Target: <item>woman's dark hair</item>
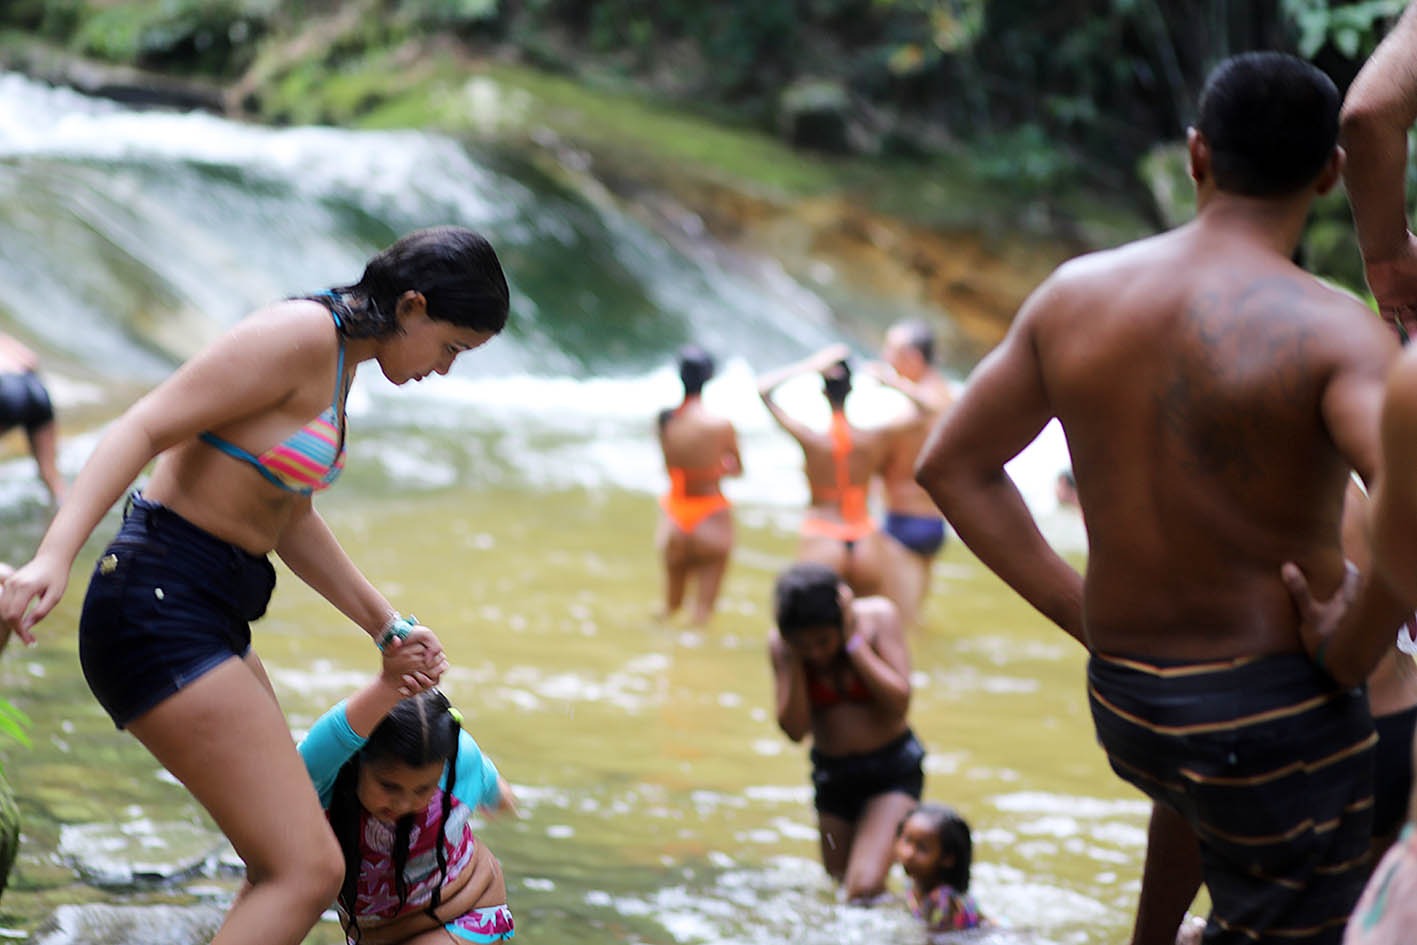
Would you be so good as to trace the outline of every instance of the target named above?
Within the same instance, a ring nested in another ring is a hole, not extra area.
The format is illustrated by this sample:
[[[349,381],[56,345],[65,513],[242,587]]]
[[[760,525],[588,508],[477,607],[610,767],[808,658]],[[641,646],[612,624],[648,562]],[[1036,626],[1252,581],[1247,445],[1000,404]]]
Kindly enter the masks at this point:
[[[681,348],[678,353],[679,374],[684,387],[686,396],[700,394],[704,385],[715,374],[715,364],[708,352],[695,345],[688,345]]]
[[[968,892],[972,861],[972,838],[969,826],[959,813],[947,805],[927,802],[919,805],[898,824],[897,836],[903,828],[905,821],[913,817],[921,817],[928,821],[933,832],[937,835],[942,856],[941,866],[926,885],[932,889],[942,885],[948,885],[960,893]],[[945,855],[953,856],[953,862],[947,866],[942,863]]]
[[[506,324],[509,308],[509,287],[497,256],[491,244],[481,235],[463,227],[443,226],[413,231],[370,259],[359,281],[311,298],[328,306],[340,316],[342,334],[350,338],[384,337],[399,332],[396,311],[398,299],[407,291],[417,291],[426,298],[428,317],[477,331],[499,333]]]
[[[933,328],[923,320],[913,319],[898,323],[899,328],[904,336],[906,344],[917,351],[925,364],[932,364],[935,356],[935,333]]]
[[[445,765],[446,781],[442,790],[442,812],[435,848],[440,877],[425,912],[432,917],[441,901],[441,890],[448,876],[444,837],[453,802],[461,727],[446,697],[435,688],[400,701],[371,733],[364,747],[340,769],[333,786],[328,816],[344,857],[345,873],[338,900],[345,917],[345,933],[356,942],[360,936],[355,909],[361,860],[360,841],[363,811],[357,796],[358,774],[363,763],[395,762],[416,768],[442,761]],[[407,903],[408,889],[405,873],[410,835],[416,814],[409,814],[397,821],[392,849],[392,861],[399,910]]]
[[[848,362],[844,360],[828,368],[822,372],[824,394],[831,405],[835,408],[842,408],[852,388],[851,379],[852,373]]]
[[[780,632],[785,636],[810,628],[828,626],[844,628],[844,619],[840,595],[840,579],[837,573],[827,566],[811,562],[798,562],[779,574],[774,587],[775,618]]]
[[[1317,67],[1293,55],[1276,52],[1247,52],[1225,59],[1210,73],[1200,98],[1196,127],[1209,144],[1214,181],[1222,190],[1246,196],[1265,197],[1293,194],[1314,181],[1333,153],[1338,138],[1341,98],[1333,81]]]

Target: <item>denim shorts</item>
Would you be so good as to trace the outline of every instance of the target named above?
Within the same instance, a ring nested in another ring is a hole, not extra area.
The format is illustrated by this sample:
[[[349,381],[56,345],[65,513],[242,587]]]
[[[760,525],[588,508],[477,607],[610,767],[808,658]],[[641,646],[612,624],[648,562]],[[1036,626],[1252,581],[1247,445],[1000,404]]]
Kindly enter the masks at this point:
[[[246,656],[251,644],[250,622],[264,614],[275,584],[275,570],[266,556],[254,555],[199,528],[168,509],[134,494],[130,499],[119,532],[95,564],[79,623],[79,654],[84,675],[93,693],[119,729],[229,658]]]

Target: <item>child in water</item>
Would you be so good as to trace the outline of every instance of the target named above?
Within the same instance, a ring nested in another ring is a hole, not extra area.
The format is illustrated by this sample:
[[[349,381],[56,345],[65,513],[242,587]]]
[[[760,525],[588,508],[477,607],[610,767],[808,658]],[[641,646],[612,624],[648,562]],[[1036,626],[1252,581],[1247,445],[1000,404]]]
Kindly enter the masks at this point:
[[[470,818],[475,807],[515,812],[515,799],[508,784],[461,724],[461,716],[422,672],[421,645],[387,647],[380,676],[319,718],[298,746],[345,857],[345,877],[336,903],[349,942],[418,945],[463,941],[483,943],[512,939],[514,932],[500,862],[474,835]]]
[[[972,839],[969,826],[955,810],[942,804],[924,803],[912,810],[899,824],[895,848],[896,858],[912,882],[907,894],[907,904],[915,917],[924,921],[929,932],[944,932],[970,929],[989,924],[968,892],[972,857]]]

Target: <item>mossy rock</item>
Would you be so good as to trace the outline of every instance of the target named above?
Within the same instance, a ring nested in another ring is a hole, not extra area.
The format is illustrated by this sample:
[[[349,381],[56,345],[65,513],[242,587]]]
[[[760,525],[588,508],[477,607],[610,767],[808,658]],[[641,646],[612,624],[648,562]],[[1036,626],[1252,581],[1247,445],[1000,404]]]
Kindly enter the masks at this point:
[[[846,154],[851,152],[850,118],[850,98],[843,84],[829,79],[804,79],[796,82],[783,91],[779,99],[779,130],[784,139],[795,148],[835,154]]]
[[[0,772],[0,896],[7,885],[19,848],[21,820],[20,813],[12,787]]]

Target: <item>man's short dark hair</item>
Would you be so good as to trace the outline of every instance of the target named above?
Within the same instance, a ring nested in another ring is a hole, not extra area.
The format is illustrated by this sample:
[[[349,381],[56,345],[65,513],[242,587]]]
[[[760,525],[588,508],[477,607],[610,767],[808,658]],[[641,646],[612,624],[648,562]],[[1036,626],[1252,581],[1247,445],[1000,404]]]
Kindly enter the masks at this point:
[[[1210,145],[1213,179],[1221,190],[1245,196],[1270,197],[1295,193],[1315,180],[1334,151],[1338,138],[1341,98],[1333,81],[1317,67],[1293,55],[1275,52],[1247,52],[1225,59],[1211,72],[1200,98],[1196,127]]]
[[[806,629],[827,626],[839,628],[845,627],[839,589],[840,579],[837,573],[827,566],[811,562],[798,562],[782,572],[777,579],[774,590],[775,618],[780,632],[785,636]]]

